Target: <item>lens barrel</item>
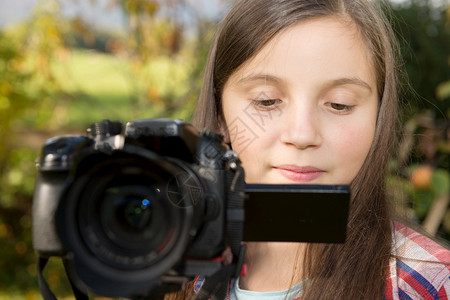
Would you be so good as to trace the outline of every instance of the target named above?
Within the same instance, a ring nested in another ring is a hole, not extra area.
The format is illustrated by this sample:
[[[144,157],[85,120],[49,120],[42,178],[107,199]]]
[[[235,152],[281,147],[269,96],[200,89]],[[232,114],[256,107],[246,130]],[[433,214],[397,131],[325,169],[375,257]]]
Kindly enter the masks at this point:
[[[149,151],[129,146],[112,154],[94,154],[83,159],[58,208],[56,223],[61,239],[71,253],[75,253],[74,266],[80,279],[89,289],[99,294],[112,297],[125,295],[124,288],[134,292],[150,290],[150,283],[156,284],[157,279],[178,263],[197,230],[205,210],[204,203],[200,201],[203,188],[200,181],[188,166],[180,162],[168,161]]]

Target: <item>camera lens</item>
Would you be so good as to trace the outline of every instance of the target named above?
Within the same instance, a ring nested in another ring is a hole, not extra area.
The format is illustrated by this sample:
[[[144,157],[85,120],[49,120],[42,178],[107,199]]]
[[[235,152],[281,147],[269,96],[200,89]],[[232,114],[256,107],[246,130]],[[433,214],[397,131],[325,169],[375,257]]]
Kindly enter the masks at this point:
[[[129,195],[116,200],[114,204],[115,208],[116,218],[119,224],[125,232],[132,233],[141,233],[145,231],[149,224],[151,224],[152,213],[150,205],[150,200],[137,196]]]
[[[106,191],[107,197],[103,204],[107,213],[102,215],[103,226],[111,230],[110,236],[113,240],[117,234],[126,239],[135,240],[145,240],[154,236],[154,230],[152,227],[153,215],[152,208],[154,200],[151,202],[147,199],[148,197],[130,194],[120,195],[119,193],[123,190],[116,188],[112,188]]]
[[[108,239],[118,247],[126,249],[132,253],[143,252],[147,251],[152,247],[156,249],[160,249],[161,245],[170,233],[171,224],[169,220],[173,217],[173,209],[164,197],[164,193],[165,189],[163,185],[126,185],[113,183],[113,185],[105,189],[103,196],[99,200],[99,214],[101,223],[99,226]],[[121,177],[118,181],[125,181],[130,179]],[[134,178],[133,181],[138,182],[139,178]]]
[[[81,171],[67,192],[67,200],[61,207],[65,212],[58,221],[69,248],[78,256],[86,260],[86,264],[100,262],[117,270],[143,270],[150,267],[155,275],[169,268],[179,261],[193,235],[201,224],[204,211],[204,203],[197,198],[198,194],[191,191],[193,189],[202,191],[201,184],[189,167],[160,159],[151,159],[125,153],[115,153],[92,158],[79,167]],[[190,178],[182,184],[173,178],[183,172],[187,174],[182,178]]]

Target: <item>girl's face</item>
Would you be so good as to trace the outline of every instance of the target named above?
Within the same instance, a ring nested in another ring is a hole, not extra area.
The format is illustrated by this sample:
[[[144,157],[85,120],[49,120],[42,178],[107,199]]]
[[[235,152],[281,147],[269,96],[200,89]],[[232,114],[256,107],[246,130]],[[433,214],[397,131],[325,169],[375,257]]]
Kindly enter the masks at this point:
[[[254,57],[232,74],[225,84],[222,97],[222,107],[228,136],[233,148],[239,155],[242,161],[248,183],[287,183],[348,184],[352,181],[361,167],[368,153],[374,136],[377,114],[378,100],[375,73],[370,57],[370,53],[353,23],[340,19],[328,17],[301,22],[277,35]]]

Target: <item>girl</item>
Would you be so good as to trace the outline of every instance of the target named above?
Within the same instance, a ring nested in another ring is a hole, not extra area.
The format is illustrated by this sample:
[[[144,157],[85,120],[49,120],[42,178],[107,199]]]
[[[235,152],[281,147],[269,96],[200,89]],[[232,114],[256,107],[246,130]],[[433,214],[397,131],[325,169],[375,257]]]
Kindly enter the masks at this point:
[[[246,175],[246,183],[266,183],[351,184],[352,198],[346,244],[247,243],[247,274],[231,281],[227,297],[234,299],[404,299],[446,299],[450,290],[449,272],[450,252],[424,236],[395,221],[385,194],[384,184],[389,156],[396,144],[397,104],[397,82],[396,45],[391,28],[376,1],[360,0],[241,0],[234,6],[221,24],[208,58],[204,80],[204,85],[194,119],[194,124],[200,129],[205,127],[222,133],[229,144],[240,156]],[[201,279],[195,291],[203,284]]]

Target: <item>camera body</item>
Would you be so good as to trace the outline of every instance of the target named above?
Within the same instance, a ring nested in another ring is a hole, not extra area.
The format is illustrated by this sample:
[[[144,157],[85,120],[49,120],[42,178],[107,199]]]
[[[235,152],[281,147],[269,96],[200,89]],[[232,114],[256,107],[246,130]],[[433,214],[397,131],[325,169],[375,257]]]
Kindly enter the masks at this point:
[[[161,119],[132,120],[124,126],[119,122],[103,121],[92,125],[85,136],[61,136],[48,139],[37,162],[38,172],[33,202],[33,246],[40,256],[58,256],[67,258],[69,275],[81,290],[108,297],[131,297],[146,294],[156,289],[163,292],[179,286],[197,275],[212,275],[224,265],[220,258],[226,247],[230,247],[234,256],[238,256],[242,238],[245,193],[244,172],[235,153],[223,144],[222,136],[206,130],[200,135],[192,125],[179,120]]]

